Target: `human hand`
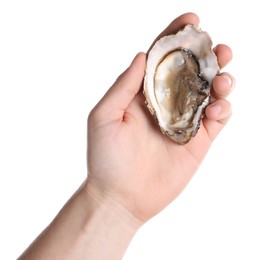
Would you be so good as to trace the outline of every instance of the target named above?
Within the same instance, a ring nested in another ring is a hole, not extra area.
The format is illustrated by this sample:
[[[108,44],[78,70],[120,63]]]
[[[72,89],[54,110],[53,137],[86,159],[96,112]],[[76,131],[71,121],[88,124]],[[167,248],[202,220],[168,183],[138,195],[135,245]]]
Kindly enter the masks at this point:
[[[196,136],[186,145],[178,145],[162,134],[147,109],[142,91],[142,83],[144,75],[146,57],[145,53],[139,53],[125,72],[120,75],[114,84],[91,112],[88,119],[88,176],[86,185],[104,204],[106,199],[114,201],[131,213],[136,219],[144,222],[158,213],[177,197],[187,184],[194,174],[208,151],[212,143],[229,119],[231,114],[231,108],[229,103],[225,98],[230,92],[234,84],[234,78],[227,73],[216,76],[213,82],[212,103],[207,108],[199,130]],[[177,18],[160,34],[156,40],[165,35],[175,33],[187,24],[199,24],[199,19],[195,14],[189,13]],[[223,44],[216,46],[215,51],[221,69],[232,59],[232,53],[229,47]]]

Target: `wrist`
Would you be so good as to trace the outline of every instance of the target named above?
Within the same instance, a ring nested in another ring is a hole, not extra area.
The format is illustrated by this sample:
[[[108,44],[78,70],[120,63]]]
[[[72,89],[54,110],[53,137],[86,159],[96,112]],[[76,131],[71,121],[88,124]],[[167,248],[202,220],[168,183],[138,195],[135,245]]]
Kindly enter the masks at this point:
[[[86,213],[83,228],[85,243],[89,244],[92,249],[89,253],[88,257],[92,259],[121,259],[135,234],[143,223],[132,215],[129,211],[117,202],[105,195],[88,182],[86,182],[81,189],[84,197],[83,201]],[[91,251],[94,255],[91,255]]]
[[[122,225],[127,226],[128,230],[130,230],[135,233],[144,223],[133,215],[129,210],[118,202],[113,199],[94,185],[88,180],[83,184],[82,190],[84,195],[85,203],[85,207],[89,208],[88,205],[91,205],[91,211],[97,215],[102,213],[108,216],[110,220],[113,220]]]

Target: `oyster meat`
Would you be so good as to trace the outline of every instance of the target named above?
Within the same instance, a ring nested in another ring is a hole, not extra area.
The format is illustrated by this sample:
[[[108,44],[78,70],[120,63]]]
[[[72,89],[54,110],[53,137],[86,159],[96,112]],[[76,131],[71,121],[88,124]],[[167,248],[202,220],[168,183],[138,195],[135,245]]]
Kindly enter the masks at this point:
[[[150,51],[148,55],[144,80],[144,93],[147,105],[151,113],[155,118],[159,125],[162,132],[167,135],[175,142],[179,144],[185,144],[197,133],[205,108],[210,103],[210,92],[214,76],[219,73],[219,68],[216,56],[212,49],[212,42],[208,34],[195,25],[187,25],[185,28],[174,35],[169,35],[162,38],[157,41]]]

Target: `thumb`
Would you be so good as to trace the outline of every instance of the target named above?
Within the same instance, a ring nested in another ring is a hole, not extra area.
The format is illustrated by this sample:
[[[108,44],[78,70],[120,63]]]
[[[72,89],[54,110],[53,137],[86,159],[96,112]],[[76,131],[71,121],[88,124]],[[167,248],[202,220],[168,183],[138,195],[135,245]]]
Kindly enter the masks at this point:
[[[138,53],[133,60],[129,67],[120,75],[112,86],[107,92],[101,100],[97,106],[100,111],[103,109],[105,112],[105,117],[111,119],[110,117],[115,120],[123,117],[124,112],[127,108],[135,96],[139,91],[142,85],[142,81],[144,76],[145,68],[145,63],[146,57],[145,53]]]

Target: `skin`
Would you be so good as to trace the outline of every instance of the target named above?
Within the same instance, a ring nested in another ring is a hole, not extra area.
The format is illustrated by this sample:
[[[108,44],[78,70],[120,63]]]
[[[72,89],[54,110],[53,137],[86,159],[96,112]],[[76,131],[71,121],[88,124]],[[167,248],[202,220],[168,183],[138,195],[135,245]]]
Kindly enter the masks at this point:
[[[139,53],[134,60],[132,65],[122,74],[100,102],[93,110],[89,117],[89,134],[88,143],[89,147],[88,162],[89,182],[97,189],[116,200],[129,210],[140,220],[145,221],[155,215],[177,197],[195,173],[214,140],[227,122],[231,114],[230,104],[223,97],[228,94],[227,83],[222,74],[214,80],[213,104],[207,108],[206,115],[197,136],[184,146],[178,146],[161,133],[146,109],[143,95],[141,90],[146,58],[143,53]],[[156,40],[166,34],[173,33],[188,23],[199,24],[199,18],[193,14],[189,14],[178,17]],[[231,50],[225,45],[218,45],[215,50],[220,68],[224,67],[232,57]]]
[[[180,194],[195,173],[210,148],[212,143],[231,117],[231,107],[229,102],[225,99],[233,89],[235,79],[228,73],[222,73],[214,79],[212,97],[213,103],[207,107],[205,116],[197,135],[186,145],[177,145],[161,133],[146,107],[142,89],[146,57],[145,53],[138,53],[126,71],[122,73],[100,101],[93,109],[88,118],[88,154],[87,158],[88,172],[87,178],[80,188],[66,204],[53,221],[22,255],[19,259],[121,259],[134,235],[143,224],[166,207]],[[187,24],[199,24],[199,17],[191,12],[178,17],[158,36],[154,42],[164,35],[175,33]],[[221,44],[214,49],[221,69],[232,59],[232,51],[228,46]]]

